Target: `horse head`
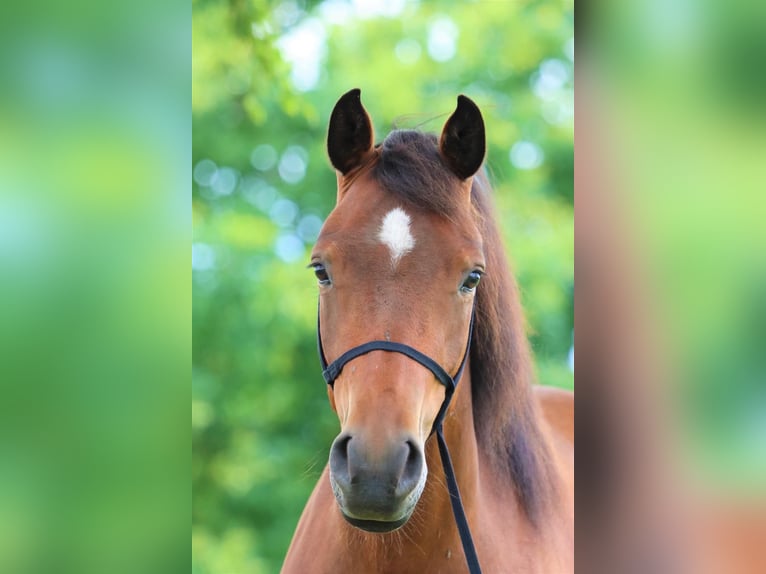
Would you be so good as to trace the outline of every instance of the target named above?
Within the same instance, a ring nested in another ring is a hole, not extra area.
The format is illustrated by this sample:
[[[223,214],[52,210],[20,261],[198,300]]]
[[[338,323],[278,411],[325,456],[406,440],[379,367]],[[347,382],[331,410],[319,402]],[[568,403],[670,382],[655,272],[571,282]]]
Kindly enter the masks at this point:
[[[470,99],[459,95],[456,111],[448,119],[439,138],[414,131],[396,130],[376,147],[371,120],[361,103],[359,90],[351,90],[338,101],[331,115],[327,143],[329,157],[337,172],[337,202],[322,229],[310,259],[319,284],[320,351],[331,362],[356,347],[375,340],[399,343],[432,358],[449,376],[455,376],[465,359],[476,289],[486,268],[482,240],[471,194],[473,179],[486,154],[484,126],[480,111]],[[341,431],[332,445],[330,456],[330,482],[340,509],[346,521],[365,530],[384,533],[402,526],[410,518],[423,491],[428,473],[424,448],[445,401],[445,387],[430,369],[400,352],[372,350],[351,359],[328,385],[329,400],[339,419]],[[463,384],[447,412],[447,421],[457,408],[457,397]]]

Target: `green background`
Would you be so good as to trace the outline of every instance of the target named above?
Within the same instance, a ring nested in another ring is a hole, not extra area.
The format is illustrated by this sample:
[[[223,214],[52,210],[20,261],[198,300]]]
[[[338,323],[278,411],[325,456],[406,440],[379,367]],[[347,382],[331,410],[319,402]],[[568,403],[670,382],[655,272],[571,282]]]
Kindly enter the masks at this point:
[[[488,149],[486,164],[495,192],[497,214],[521,293],[540,383],[572,388],[573,290],[573,18],[571,2],[245,2],[199,1],[193,3],[193,404],[193,572],[277,572],[305,501],[322,469],[339,425],[327,402],[317,357],[315,335],[316,281],[306,266],[312,242],[335,200],[335,177],[324,148],[328,116],[340,94],[358,86],[380,141],[393,126],[438,132],[463,92],[481,107],[487,127]]]

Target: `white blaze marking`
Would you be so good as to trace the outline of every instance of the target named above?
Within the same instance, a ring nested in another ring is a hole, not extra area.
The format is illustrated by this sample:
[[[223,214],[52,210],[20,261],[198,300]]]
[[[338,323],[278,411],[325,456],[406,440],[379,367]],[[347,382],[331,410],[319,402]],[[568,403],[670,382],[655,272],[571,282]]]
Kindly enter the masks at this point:
[[[397,207],[386,214],[382,222],[378,236],[379,240],[383,243],[387,245],[391,253],[392,263],[395,267],[401,257],[413,249],[415,242],[410,231],[410,217],[401,208]]]

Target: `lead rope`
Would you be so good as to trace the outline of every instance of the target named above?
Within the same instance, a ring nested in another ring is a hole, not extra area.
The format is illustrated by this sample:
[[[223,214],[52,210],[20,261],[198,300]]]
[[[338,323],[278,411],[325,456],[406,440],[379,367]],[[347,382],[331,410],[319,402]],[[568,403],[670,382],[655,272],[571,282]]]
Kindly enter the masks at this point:
[[[481,570],[462,501],[447,444],[443,434],[443,422],[449,405],[457,385],[462,375],[470,349],[473,331],[475,312],[475,306],[472,310],[465,352],[459,367],[454,377],[450,376],[437,362],[419,351],[405,344],[387,341],[372,341],[350,349],[328,365],[323,350],[319,314],[319,308],[317,315],[317,329],[318,351],[325,381],[329,385],[333,387],[345,364],[357,357],[375,350],[401,353],[416,361],[431,371],[434,375],[445,387],[445,398],[435,419],[431,432],[436,434],[440,456],[446,479],[453,513],[470,574],[481,574]]]

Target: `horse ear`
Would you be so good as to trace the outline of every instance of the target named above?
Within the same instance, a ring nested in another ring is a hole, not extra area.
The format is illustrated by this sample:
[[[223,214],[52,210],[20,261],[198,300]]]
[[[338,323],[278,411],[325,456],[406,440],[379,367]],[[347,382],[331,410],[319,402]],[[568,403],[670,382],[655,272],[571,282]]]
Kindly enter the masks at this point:
[[[361,91],[357,88],[349,91],[340,98],[334,108],[330,118],[327,141],[327,148],[332,165],[344,175],[360,164],[364,157],[373,149],[373,128],[369,117],[361,102]]]
[[[447,164],[458,177],[464,180],[474,175],[480,167],[484,159],[486,146],[485,139],[485,129],[483,120],[480,110],[472,100],[462,94],[457,97],[457,108],[447,121],[443,129],[440,140],[440,151]]]

